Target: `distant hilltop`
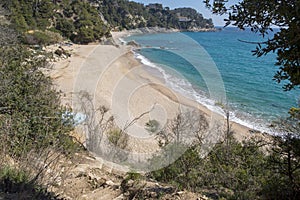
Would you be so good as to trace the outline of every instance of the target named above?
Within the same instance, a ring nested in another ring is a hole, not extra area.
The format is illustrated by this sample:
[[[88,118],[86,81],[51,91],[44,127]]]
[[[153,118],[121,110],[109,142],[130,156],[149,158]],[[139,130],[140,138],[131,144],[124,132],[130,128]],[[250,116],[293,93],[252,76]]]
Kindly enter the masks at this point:
[[[212,19],[205,19],[202,14],[198,13],[195,9],[189,8],[179,8],[172,10],[168,7],[163,7],[163,5],[158,3],[146,5],[134,2],[130,2],[125,0],[103,0],[99,5],[99,9],[104,16],[104,17],[114,29],[118,29],[120,30],[125,29],[129,30],[132,29],[148,27],[157,27],[175,29],[185,30],[190,31],[198,29],[210,29],[214,28],[214,23],[213,25]]]
[[[178,8],[173,10],[158,3],[146,5],[126,0],[41,0],[37,1],[3,0],[0,4],[3,10],[8,10],[6,17],[10,20],[10,25],[21,33],[25,42],[31,44],[44,44],[53,43],[59,34],[66,39],[70,39],[72,42],[84,44],[92,42],[100,41],[111,36],[110,31],[118,31],[149,27],[154,27],[170,29],[177,29],[183,31],[209,31],[214,30],[214,25],[211,19],[206,19],[194,9],[190,8]]]

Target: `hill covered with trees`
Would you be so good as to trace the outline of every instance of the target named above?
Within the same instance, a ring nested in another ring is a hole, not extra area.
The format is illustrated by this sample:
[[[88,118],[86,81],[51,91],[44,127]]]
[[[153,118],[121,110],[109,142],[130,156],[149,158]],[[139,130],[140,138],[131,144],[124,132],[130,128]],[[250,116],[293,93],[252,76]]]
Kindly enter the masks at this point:
[[[13,28],[23,33],[25,41],[32,44],[39,43],[51,43],[51,35],[49,32],[59,33],[66,38],[70,39],[74,42],[79,43],[87,43],[99,40],[104,36],[109,34],[109,30],[108,25],[104,24],[103,20],[100,18],[100,14],[97,9],[85,1],[79,0],[74,1],[66,0],[58,0],[54,1],[44,0],[27,0],[23,1],[15,0],[11,1],[9,0],[5,0],[3,7],[10,11],[9,18],[12,24]],[[31,30],[41,30],[39,31],[30,31]],[[49,40],[44,41],[45,37]],[[27,40],[29,36],[30,40]]]
[[[144,5],[139,3],[122,0],[102,0],[99,5],[99,9],[112,28],[126,29],[130,29],[148,27],[155,27],[155,26],[167,28],[174,28],[183,30],[187,30],[209,28],[213,28],[214,26],[211,19],[207,19],[203,18],[202,14],[198,13],[195,9],[189,8],[180,8],[173,10],[160,4],[154,4]]]
[[[80,43],[84,44],[92,42],[99,41],[105,37],[110,37],[110,30],[118,30],[139,28],[148,27],[153,27],[174,28],[184,30],[195,31],[214,27],[211,19],[206,19],[199,13],[195,10],[190,8],[186,8],[171,10],[167,7],[165,8],[160,4],[150,4],[146,6],[142,4],[125,0],[32,0],[4,0],[2,6],[9,11],[8,15],[13,27],[23,34],[23,39],[25,43],[34,44],[45,44],[54,43],[59,39],[58,33],[64,37],[71,40],[76,43]]]

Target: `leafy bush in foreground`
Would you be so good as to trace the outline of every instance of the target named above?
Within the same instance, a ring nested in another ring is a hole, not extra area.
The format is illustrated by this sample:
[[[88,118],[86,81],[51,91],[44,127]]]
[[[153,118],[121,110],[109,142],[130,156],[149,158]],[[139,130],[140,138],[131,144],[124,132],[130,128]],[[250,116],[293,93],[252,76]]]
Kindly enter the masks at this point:
[[[209,196],[215,199],[223,198],[230,199],[299,199],[300,195],[300,156],[299,121],[288,120],[280,124],[282,136],[278,137],[269,138],[269,144],[265,141],[254,139],[239,142],[231,135],[227,135],[224,140],[214,146],[211,152],[204,158],[200,157],[199,151],[201,144],[199,143],[189,148],[178,160],[166,167],[149,173],[148,176],[159,181],[170,183],[174,185],[179,189],[186,189],[197,192],[205,192]],[[152,158],[151,160],[153,164],[165,159],[163,154]]]
[[[239,143],[232,138],[229,144],[223,143],[217,144],[206,158],[200,158],[199,155],[198,147],[196,146],[190,148],[176,161],[167,167],[150,173],[149,176],[159,181],[168,182],[174,184],[180,189],[187,189],[196,192],[200,192],[205,188],[214,189],[218,195],[228,198],[240,199],[248,199],[256,197],[264,180],[265,173],[264,168],[265,161],[266,159],[263,154],[254,143],[248,142],[243,144]]]
[[[59,169],[61,160],[66,159],[68,155],[79,149],[79,145],[73,141],[73,138],[69,136],[69,132],[73,129],[73,121],[72,116],[65,116],[65,112],[70,112],[70,108],[60,105],[60,93],[55,91],[51,78],[42,73],[43,68],[49,67],[45,61],[47,56],[34,53],[25,46],[19,44],[17,39],[17,34],[10,34],[11,40],[3,40],[11,33],[15,33],[11,29],[10,31],[0,33],[5,36],[0,42],[0,118],[0,198],[19,199],[53,199],[55,198],[42,187],[53,183],[63,173]],[[0,31],[10,30],[1,27]]]
[[[53,195],[54,194],[48,192],[44,189],[31,182],[28,176],[25,172],[18,169],[6,166],[2,167],[0,167],[0,198],[9,199],[24,199],[37,200],[41,199],[46,200],[51,200],[60,199]]]
[[[0,91],[2,95],[0,97],[0,136],[1,140],[7,142],[7,146],[6,151],[13,155],[22,155],[30,150],[52,145],[58,141],[63,147],[72,143],[67,133],[73,129],[72,123],[72,118],[62,120],[62,114],[66,112],[69,108],[60,105],[60,97],[59,93],[55,91],[52,84],[52,80],[41,72],[41,68],[47,67],[47,64],[42,56],[34,55],[24,47],[17,45],[15,46],[2,46],[0,52]]]

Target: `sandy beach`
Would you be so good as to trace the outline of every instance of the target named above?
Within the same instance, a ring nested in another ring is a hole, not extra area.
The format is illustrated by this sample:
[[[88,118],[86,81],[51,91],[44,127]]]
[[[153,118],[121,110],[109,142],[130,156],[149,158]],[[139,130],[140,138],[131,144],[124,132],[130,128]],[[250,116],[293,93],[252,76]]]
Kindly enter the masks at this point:
[[[134,56],[131,46],[122,45],[118,38],[126,36],[128,32],[113,33],[114,39],[118,45],[74,45],[68,48],[73,52],[70,58],[54,63],[53,69],[50,74],[54,80],[58,90],[63,91],[62,103],[70,105],[75,112],[83,112],[80,102],[79,94],[83,91],[89,94],[94,110],[102,106],[109,108],[109,115],[114,117],[117,126],[121,129],[125,129],[126,133],[130,136],[127,149],[130,151],[138,153],[153,153],[159,148],[156,139],[145,128],[145,124],[150,120],[155,120],[159,122],[161,127],[165,126],[168,120],[173,119],[179,112],[189,112],[193,110],[197,110],[203,112],[210,123],[218,121],[225,125],[225,117],[212,112],[204,106],[193,100],[185,97],[177,93],[166,87],[164,81],[149,72]],[[236,138],[240,140],[244,139],[252,135],[249,131],[250,129],[237,123],[231,122],[231,126],[235,133]],[[81,130],[82,137],[81,140],[84,141],[85,133]],[[132,125],[128,126],[133,121]]]

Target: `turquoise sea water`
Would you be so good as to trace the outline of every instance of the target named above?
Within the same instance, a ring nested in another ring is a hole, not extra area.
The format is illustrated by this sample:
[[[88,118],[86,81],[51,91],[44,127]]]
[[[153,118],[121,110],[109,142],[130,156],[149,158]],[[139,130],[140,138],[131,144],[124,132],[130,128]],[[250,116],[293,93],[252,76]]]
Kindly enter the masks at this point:
[[[268,131],[268,126],[275,120],[281,117],[286,117],[289,108],[297,105],[300,92],[296,91],[284,92],[281,85],[272,80],[274,74],[279,67],[274,65],[276,61],[276,55],[272,54],[259,58],[252,56],[251,50],[256,49],[254,44],[242,42],[239,40],[255,42],[263,40],[260,36],[249,31],[241,31],[235,28],[227,28],[219,32],[183,33],[168,33],[137,35],[125,38],[126,41],[134,40],[142,46],[141,50],[136,51],[136,57],[142,60],[144,64],[149,66],[150,73],[163,77],[167,85],[180,92],[186,96],[200,102],[209,108],[218,112],[222,112],[218,106],[220,103],[228,105],[233,120],[251,128],[255,128],[262,131]],[[213,85],[217,73],[220,74],[224,85]],[[224,86],[225,89],[226,99],[220,94]],[[219,87],[220,91],[213,93],[211,87],[215,88]],[[215,66],[218,71],[210,72]]]

